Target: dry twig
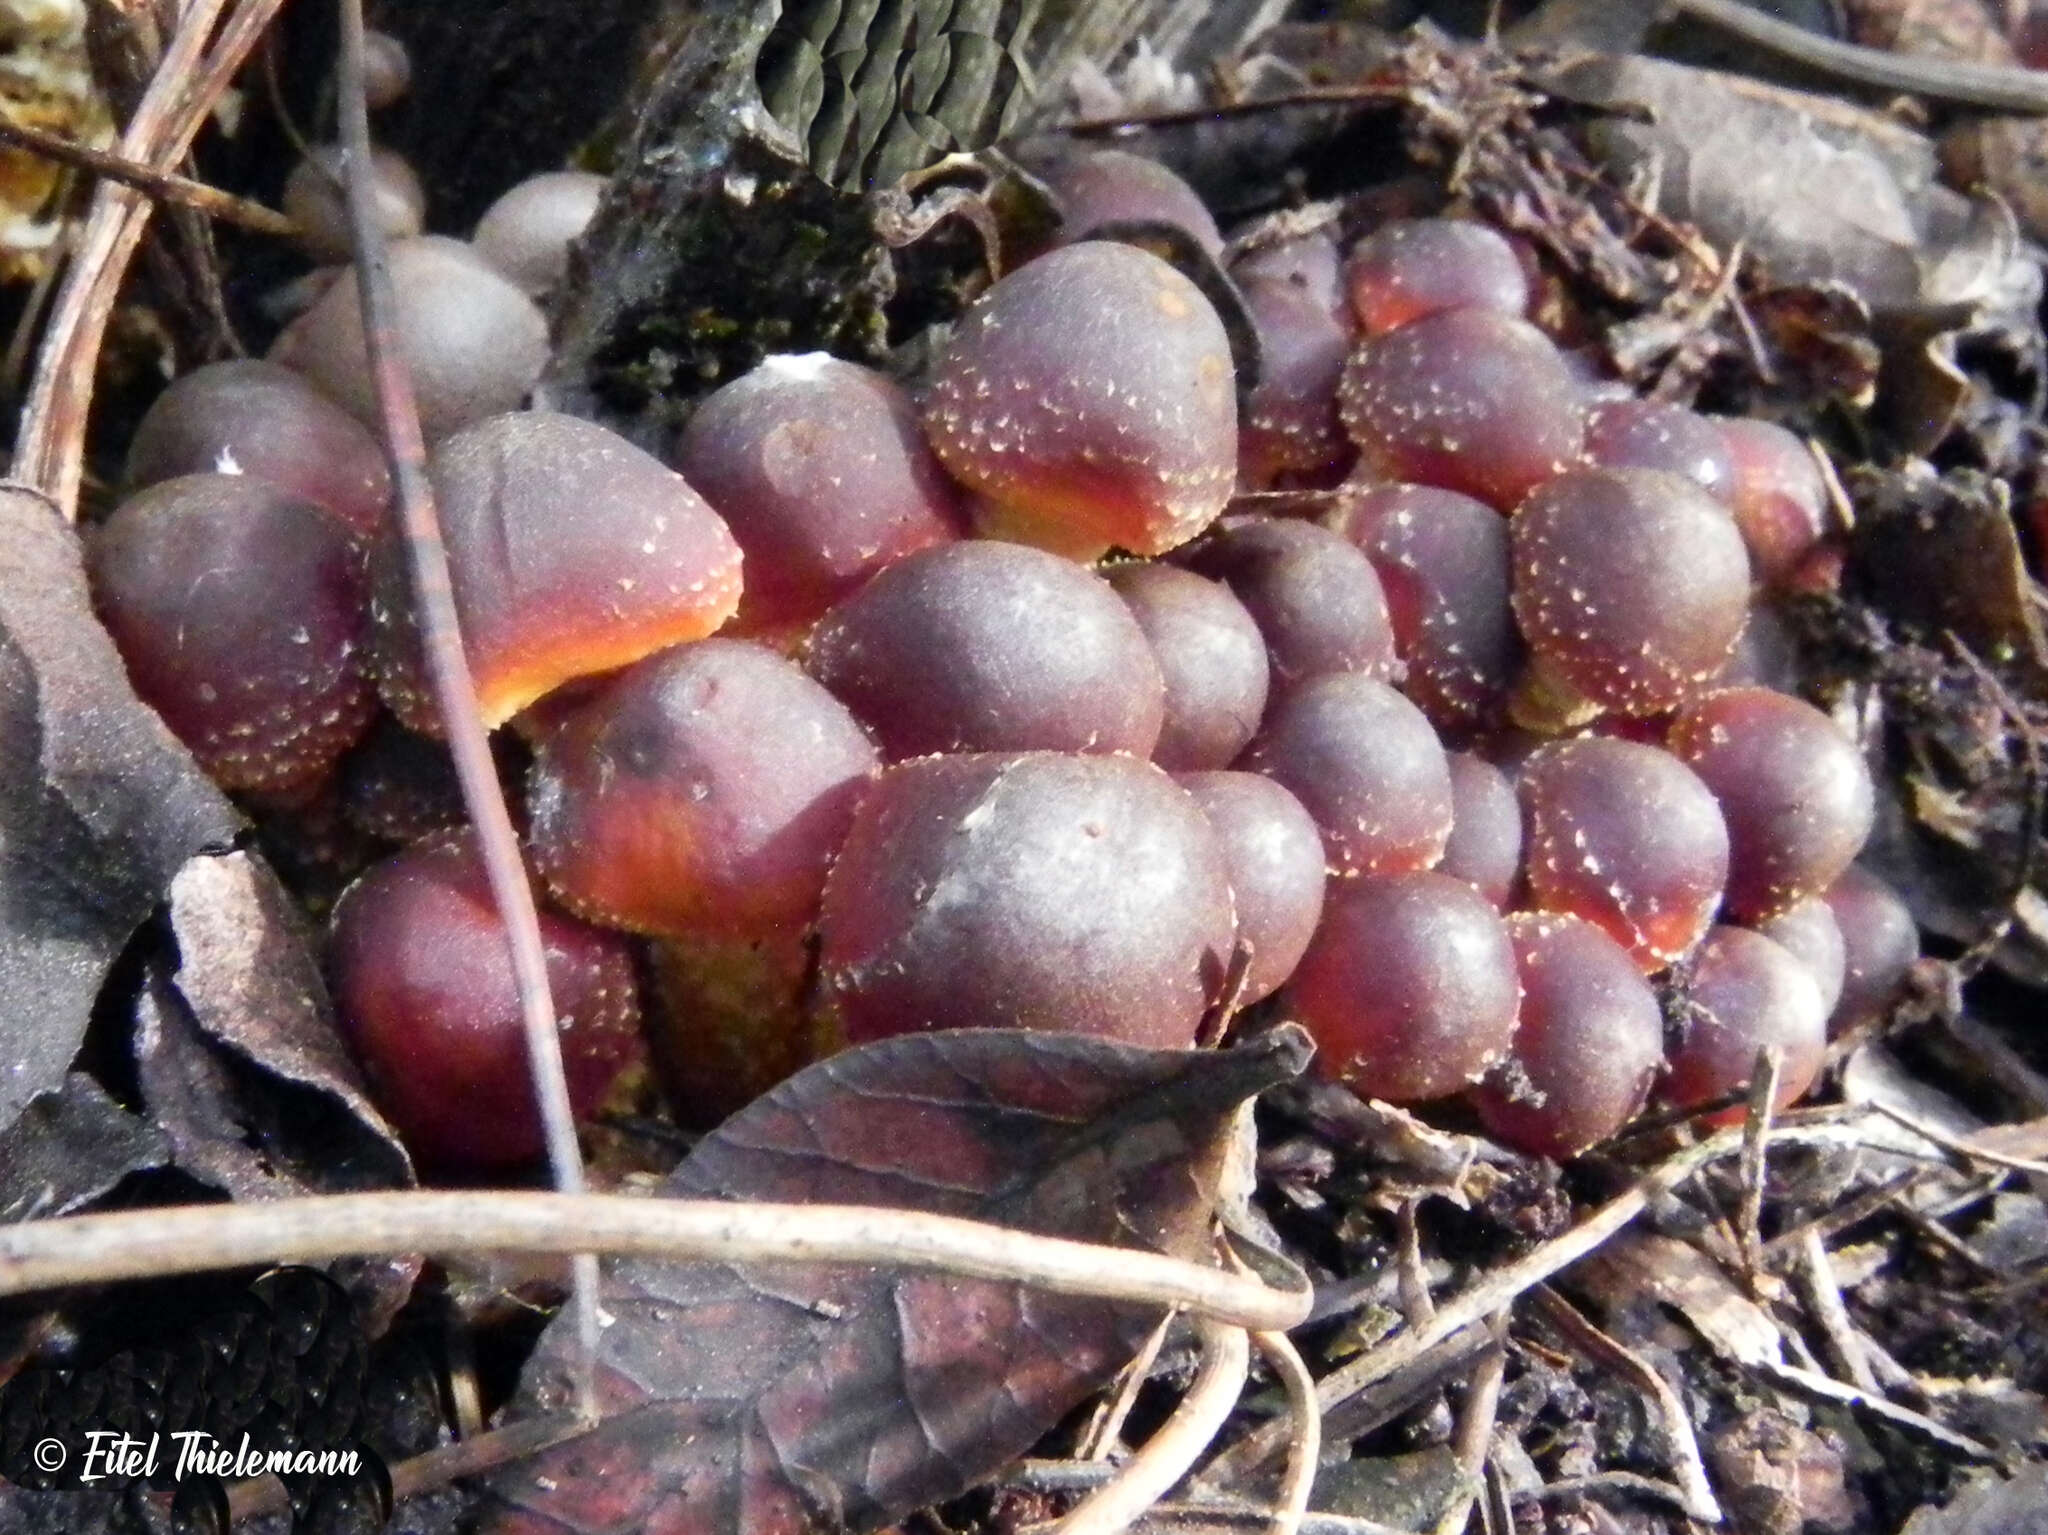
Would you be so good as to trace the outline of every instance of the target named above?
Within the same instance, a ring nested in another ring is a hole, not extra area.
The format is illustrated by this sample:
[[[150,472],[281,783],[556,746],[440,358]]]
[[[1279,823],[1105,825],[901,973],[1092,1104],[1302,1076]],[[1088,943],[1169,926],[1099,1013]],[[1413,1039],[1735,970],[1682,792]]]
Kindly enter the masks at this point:
[[[113,153],[75,142],[0,114],[0,141],[36,155],[136,189],[152,197],[261,234],[290,239],[299,233],[292,219],[264,205],[181,175],[157,169]]]
[[[1856,1388],[1874,1396],[1883,1393],[1847,1312],[1825,1244],[1817,1231],[1808,1227],[1800,1248],[1801,1261],[1794,1275],[1809,1314],[1820,1331],[1837,1368]]]
[[[1286,1334],[1278,1331],[1256,1331],[1251,1338],[1284,1387],[1293,1434],[1288,1449],[1287,1468],[1268,1535],[1301,1535],[1322,1452],[1321,1421],[1315,1394],[1315,1384],[1308,1367]]]
[[[398,316],[371,176],[372,152],[363,79],[364,27],[361,0],[341,0],[340,122],[350,230],[364,338],[403,532],[419,633],[467,813],[476,831],[495,905],[503,925],[519,999],[528,1058],[554,1187],[565,1195],[583,1194],[586,1185],[534,896],[492,757],[463,647],[448,561],[426,468],[426,453],[412,381],[397,331]],[[586,1414],[596,1415],[595,1361],[599,1338],[599,1274],[595,1253],[577,1253],[573,1261],[572,1309],[579,1339],[578,1389]]]
[[[1764,1198],[1770,1128],[1783,1070],[1783,1051],[1781,1046],[1767,1045],[1758,1051],[1749,1089],[1748,1114],[1744,1124],[1740,1172],[1743,1194],[1736,1227],[1746,1284],[1755,1295],[1762,1263],[1761,1215]]]
[[[590,1424],[573,1414],[557,1413],[526,1419],[424,1453],[391,1467],[391,1486],[394,1502],[411,1498],[540,1452],[588,1431]],[[283,1483],[267,1477],[238,1484],[229,1490],[230,1523],[286,1511],[289,1505]]]
[[[1711,1486],[1686,1407],[1670,1383],[1642,1358],[1587,1319],[1563,1297],[1546,1285],[1535,1289],[1531,1298],[1542,1318],[1556,1328],[1571,1346],[1627,1376],[1654,1401],[1673,1464],[1678,1502],[1689,1518],[1718,1525],[1725,1517]]]
[[[1408,1330],[1320,1381],[1317,1394],[1325,1415],[1363,1389],[1403,1372],[1436,1346],[1509,1305],[1528,1290],[1597,1249],[1631,1223],[1655,1201],[1710,1164],[1740,1152],[1745,1132],[1730,1129],[1675,1155],[1569,1231],[1495,1271],[1440,1305],[1432,1323]],[[1212,1476],[1237,1481],[1285,1446],[1285,1425],[1267,1424],[1252,1432],[1224,1453],[1211,1468]],[[1789,1116],[1774,1137],[1783,1144],[1861,1145],[1859,1129],[1832,1110],[1805,1116]]]
[[[1249,1374],[1249,1339],[1246,1330],[1203,1317],[1195,1323],[1203,1359],[1195,1380],[1170,1419],[1141,1447],[1114,1480],[1090,1494],[1079,1506],[1053,1526],[1050,1535],[1121,1535],[1179,1483],[1210,1445],[1239,1400]]]
[[[83,471],[83,444],[102,342],[122,278],[146,227],[153,205],[142,192],[111,180],[97,186],[43,340],[39,365],[22,412],[12,475],[44,493],[67,518],[75,518]],[[241,0],[208,53],[206,46],[229,0],[192,0],[121,139],[121,157],[154,168],[182,161],[214,105],[282,5],[283,0]]]
[[[318,1262],[346,1256],[424,1252],[604,1253],[712,1261],[899,1264],[1191,1312],[1253,1330],[1282,1330],[1298,1325],[1308,1312],[1310,1296],[1151,1252],[1095,1246],[933,1214],[862,1207],[660,1199],[613,1195],[474,1190],[370,1193],[282,1199],[257,1204],[154,1207],[0,1226],[0,1296],[70,1286],[286,1262]]]

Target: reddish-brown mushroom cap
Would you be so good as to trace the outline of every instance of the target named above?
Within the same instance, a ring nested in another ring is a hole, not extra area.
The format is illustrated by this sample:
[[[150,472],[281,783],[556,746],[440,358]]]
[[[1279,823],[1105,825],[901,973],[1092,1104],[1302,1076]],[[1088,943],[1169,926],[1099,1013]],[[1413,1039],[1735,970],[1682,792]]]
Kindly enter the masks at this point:
[[[1383,586],[1371,562],[1343,537],[1311,522],[1271,517],[1233,515],[1179,557],[1193,570],[1225,584],[1251,614],[1266,642],[1274,697],[1307,680],[1332,672],[1354,672],[1386,681],[1399,672],[1393,627]]]
[[[1646,974],[1660,969],[1690,952],[1709,928],[1727,883],[1730,843],[1719,805],[1700,778],[1676,757],[1657,747],[1611,738],[1589,737],[1555,743],[1537,750],[1523,766],[1518,783],[1525,812],[1528,886],[1537,907],[1571,913],[1594,922],[1627,948]]]
[[[1054,194],[1063,216],[1059,243],[1070,244],[1087,239],[1091,231],[1107,223],[1164,222],[1184,230],[1211,256],[1221,254],[1223,241],[1215,219],[1194,189],[1170,168],[1148,157],[1114,149],[1065,154],[1033,168]]]
[[[1323,908],[1326,882],[1325,859],[1320,832],[1300,801],[1281,785],[1259,774],[1234,771],[1177,773],[1175,781],[1195,799],[1215,830],[1224,855],[1235,902],[1238,945],[1250,953],[1238,1005],[1247,1006],[1273,993],[1293,972],[1314,933]]]
[[[1151,756],[1159,765],[1175,772],[1225,769],[1236,759],[1256,731],[1269,697],[1270,671],[1265,640],[1252,616],[1226,586],[1192,572],[1157,562],[1131,561],[1107,568],[1102,574],[1126,604],[1151,645],[1164,681],[1164,721]]]
[[[125,477],[129,489],[139,489],[182,474],[247,474],[327,507],[360,539],[373,539],[383,526],[390,497],[390,476],[382,446],[368,429],[292,369],[257,359],[237,359],[200,366],[176,380],[150,405],[130,442]]]
[[[1874,785],[1858,747],[1830,718],[1802,700],[1760,686],[1721,689],[1687,705],[1671,723],[1669,749],[1692,767],[1720,802],[1732,845],[1727,901],[1731,913],[1742,920],[1759,921],[1826,890],[1847,870],[1868,837],[1874,818]]]
[[[1229,342],[1214,308],[1196,286],[1164,261],[1130,245],[1084,241],[1041,257],[1000,280],[961,320],[940,359],[925,403],[923,419],[933,447],[954,477],[985,498],[992,531],[1071,553],[1096,554],[1113,545],[1152,555],[1186,542],[1220,513],[1234,488],[1238,425]]]
[[[1508,512],[1531,490],[1577,461],[1584,441],[1578,392],[1555,347],[1540,331],[1523,321],[1481,309],[1451,309],[1426,316],[1362,343],[1353,353],[1340,384],[1341,415],[1365,466],[1381,477],[1454,489]]]
[[[1832,1032],[1839,1033],[1880,1015],[1894,998],[1919,954],[1919,931],[1912,913],[1896,890],[1881,877],[1861,866],[1852,865],[1823,896],[1836,920],[1843,941],[1845,964],[1843,987],[1830,1022]]]
[[[1659,1096],[1678,1107],[1691,1109],[1749,1085],[1761,1048],[1774,1045],[1781,1053],[1780,1077],[1771,1107],[1780,1112],[1803,1096],[1819,1073],[1826,1047],[1826,1010],[1814,977],[1790,952],[1757,932],[1726,926],[1714,929],[1702,945],[1693,968],[1677,1046],[1672,1050]],[[1707,1119],[1710,1124],[1738,1124],[1747,1114],[1740,1104]]]
[[[1448,761],[1438,736],[1417,708],[1388,685],[1358,673],[1339,672],[1313,677],[1274,705],[1241,765],[1274,778],[1301,799],[1322,832],[1331,869],[1344,873],[1390,873],[1432,868],[1442,855],[1452,827],[1453,799]]]
[[[1455,752],[1448,755],[1454,806],[1452,831],[1437,869],[1468,883],[1497,908],[1506,909],[1514,893],[1521,873],[1523,838],[1522,815],[1515,788],[1504,773],[1488,760],[1470,753]]]
[[[1570,915],[1531,912],[1506,919],[1517,957],[1522,993],[1521,1010],[1508,1065],[1474,1090],[1473,1103],[1489,1132],[1515,1149],[1564,1161],[1618,1132],[1644,1104],[1663,1055],[1663,1023],[1656,996],[1623,949],[1592,923]]]
[[[369,725],[375,701],[360,664],[367,597],[361,549],[331,512],[247,475],[190,475],[152,485],[123,503],[90,543],[89,568],[95,604],[120,651],[136,690],[225,788],[276,793],[302,788],[322,778]]]
[[[1747,618],[1751,571],[1742,538],[1726,508],[1690,480],[1664,471],[1574,470],[1536,489],[1513,515],[1513,608],[1525,637],[1545,668],[1597,705],[1630,714],[1652,714],[1671,708],[1709,681],[1727,662]]]
[[[1468,730],[1497,723],[1524,654],[1511,605],[1511,557],[1508,524],[1486,504],[1454,492],[1417,485],[1346,486],[1325,524],[1351,541],[1367,556],[1379,576],[1389,612],[1396,648],[1407,669],[1405,690],[1441,730]]]
[[[1317,933],[1285,991],[1286,1003],[1317,1040],[1316,1068],[1325,1076],[1351,1083],[1363,1094],[1397,1103],[1446,1097],[1472,1085],[1507,1052],[1515,1028],[1520,996],[1515,955],[1504,920],[1483,897],[1462,881],[1429,871],[1333,882]]]
[[[723,517],[746,556],[747,581],[735,627],[743,633],[785,624],[809,624],[885,566],[913,552],[959,537],[962,500],[927,445],[913,404],[890,379],[873,370],[817,353],[772,357],[701,401],[673,452],[673,464]]]
[[[473,834],[464,832],[420,843],[370,870],[344,893],[334,912],[328,956],[339,1022],[370,1082],[373,1098],[427,1169],[466,1173],[500,1170],[536,1161],[545,1146],[507,938]],[[572,1107],[580,1116],[596,1111],[621,1071],[641,1057],[639,1009],[630,951],[624,939],[544,909],[540,921]]]
[[[680,476],[619,436],[593,423],[558,414],[531,412],[498,416],[460,433],[437,449],[430,464],[465,647],[485,724],[496,727],[565,682],[617,670],[657,650],[710,635],[736,611],[741,587],[741,553],[722,522]],[[378,547],[375,559],[375,667],[385,699],[411,728],[439,733],[413,630],[404,544],[394,534]]]
[[[1092,572],[1045,551],[997,541],[971,540],[928,548],[894,563],[826,615],[811,634],[807,668],[867,725],[892,760],[935,752],[1045,750],[1150,754],[1159,737],[1164,711],[1164,682],[1150,643],[1132,613],[1106,582]]]
[[[1129,758],[1028,752],[923,758],[889,767],[864,799],[827,885],[821,922],[820,988],[837,1033],[852,1042],[925,1029],[997,1025],[1080,1033],[1161,1047],[1187,1046],[1227,974],[1234,922],[1227,872],[1216,836],[1199,806],[1158,768]]]
[[[814,917],[825,877],[864,784],[880,762],[872,744],[846,709],[788,660],[749,642],[714,639],[671,648],[631,668],[593,700],[554,726],[538,743],[529,779],[530,843],[539,869],[566,906],[595,921],[650,934],[751,936],[803,929]]]

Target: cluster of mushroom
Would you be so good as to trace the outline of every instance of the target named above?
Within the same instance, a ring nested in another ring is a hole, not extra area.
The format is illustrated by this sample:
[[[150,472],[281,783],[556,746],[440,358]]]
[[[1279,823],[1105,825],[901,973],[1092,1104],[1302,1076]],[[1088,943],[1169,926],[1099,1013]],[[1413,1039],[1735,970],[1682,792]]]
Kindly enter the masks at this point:
[[[1230,268],[1262,339],[1266,370],[1241,411],[1227,330],[1200,285],[1145,248],[1085,237],[1098,223],[1164,219],[1223,251],[1200,199],[1161,167],[1111,151],[1046,167],[1071,236],[998,280],[960,320],[917,389],[828,356],[773,357],[705,399],[662,461],[601,427],[463,384],[433,394],[431,470],[482,717],[530,743],[523,814],[577,1108],[589,1113],[645,1042],[679,1112],[714,1118],[829,1049],[908,1030],[1009,1024],[1187,1047],[1208,1018],[1268,997],[1318,1035],[1324,1070],[1395,1102],[1467,1095],[1495,1135],[1527,1150],[1570,1156],[1621,1126],[1656,1082],[1674,1104],[1708,1104],[1740,1084],[1761,1041],[1786,1047],[1788,1100],[1813,1080],[1830,1012],[1843,1025],[1881,1009],[1914,950],[1897,900],[1849,865],[1869,828],[1871,787],[1855,748],[1819,710],[1768,685],[1771,590],[1826,578],[1825,500],[1807,448],[1785,433],[1635,402],[1575,375],[1529,312],[1529,272],[1512,246],[1476,222],[1392,223],[1344,254],[1323,232],[1249,250]],[[329,793],[381,711],[424,736],[438,732],[366,397],[335,381],[360,332],[342,284],[287,330],[271,362],[198,369],[168,390],[135,440],[128,499],[95,535],[94,590],[138,688],[227,787],[276,800]],[[472,1174],[529,1160],[540,1150],[504,947],[468,833],[439,830],[368,871],[336,905],[330,962],[340,1010],[385,1108],[429,1167]],[[1316,519],[1225,513],[1237,494],[1280,484],[1324,486]],[[480,258],[427,237],[412,258],[472,287]],[[491,348],[438,332],[428,363],[454,379]],[[1651,976],[1688,961],[1671,1049]]]

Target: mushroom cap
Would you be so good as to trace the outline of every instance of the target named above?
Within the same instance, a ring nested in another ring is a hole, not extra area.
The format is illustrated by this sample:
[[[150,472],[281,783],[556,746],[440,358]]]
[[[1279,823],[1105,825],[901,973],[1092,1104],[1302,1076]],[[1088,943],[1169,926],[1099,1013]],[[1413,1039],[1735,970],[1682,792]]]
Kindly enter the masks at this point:
[[[345,152],[341,145],[315,145],[286,178],[281,198],[282,210],[299,226],[298,245],[317,262],[345,263],[351,259],[352,245],[344,178]],[[427,194],[409,162],[394,150],[375,145],[371,159],[371,188],[378,226],[387,240],[406,240],[422,234]]]
[[[393,243],[388,261],[397,311],[395,330],[412,374],[422,429],[430,444],[493,414],[518,408],[537,380],[548,356],[548,326],[534,302],[463,243],[433,235]],[[278,339],[269,357],[304,374],[359,420],[374,427],[378,417],[353,270],[345,272]]]
[[[1214,308],[1196,286],[1163,260],[1133,246],[1085,240],[1043,256],[1001,279],[960,321],[939,360],[923,411],[932,446],[955,478],[993,502],[1017,537],[1065,548],[1089,544],[1154,555],[1186,542],[1222,512],[1235,484],[1238,421],[1229,341]]]
[[[384,523],[391,495],[390,476],[383,449],[372,432],[293,369],[258,359],[234,359],[196,367],[170,384],[146,412],[131,441],[124,476],[130,491],[185,474],[242,473],[328,507],[359,539],[373,539]]]
[[[1148,1046],[1188,1046],[1226,976],[1235,922],[1227,869],[1217,837],[1197,803],[1155,766],[1124,757],[1028,753],[934,756],[888,767],[863,800],[826,887],[821,925],[820,992],[837,1032],[851,1042],[928,1029],[1007,1025],[1093,1035]]]
[[[367,597],[361,549],[336,517],[318,505],[250,476],[188,475],[160,482],[132,496],[94,533],[88,552],[94,603],[120,651],[137,694],[154,708],[219,783],[230,789],[280,793],[320,780],[369,725],[375,702],[361,663]]]
[[[373,867],[344,892],[333,913],[327,961],[340,1023],[370,1082],[373,1099],[427,1168],[469,1172],[503,1169],[535,1161],[544,1151],[544,1135],[531,1075],[520,1003],[505,934],[473,832],[465,830],[424,841]],[[645,1054],[638,1032],[640,1012],[630,947],[622,937],[543,908],[539,916],[572,1108],[581,1116],[597,1110],[620,1072]]]
[[[671,460],[725,520],[747,557],[748,581],[735,627],[751,631],[788,623],[809,624],[885,566],[920,549],[958,538],[962,519],[961,497],[926,444],[914,405],[898,386],[880,372],[822,354],[773,356],[701,401],[679,440]]]
[[[429,463],[462,633],[484,721],[494,728],[567,681],[617,670],[655,651],[711,634],[736,611],[741,587],[741,553],[721,520],[678,474],[608,429],[574,417],[542,411],[494,416],[442,442]],[[414,629],[405,542],[394,531],[374,552],[375,671],[386,700],[411,729],[439,733]]]
[[[484,212],[473,234],[472,245],[490,264],[526,293],[537,296],[558,284],[567,270],[569,247],[591,223],[606,183],[604,176],[578,171],[554,171],[531,176],[508,189]]]
[[[565,904],[588,918],[635,931],[673,937],[705,934],[744,937],[805,930],[813,922],[830,862],[843,839],[857,798],[881,762],[870,740],[846,709],[793,663],[761,646],[740,640],[711,639],[666,650],[627,670],[592,701],[556,724],[538,742],[529,779],[530,845],[543,875]]]

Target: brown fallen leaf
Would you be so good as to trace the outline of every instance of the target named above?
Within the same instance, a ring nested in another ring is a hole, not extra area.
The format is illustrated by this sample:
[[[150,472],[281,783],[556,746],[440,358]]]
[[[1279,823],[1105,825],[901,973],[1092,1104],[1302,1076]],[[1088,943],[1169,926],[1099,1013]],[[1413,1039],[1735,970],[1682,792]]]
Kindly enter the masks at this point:
[[[0,1127],[12,1123],[35,1096],[62,1086],[110,966],[192,855],[229,846],[239,825],[235,812],[158,719],[135,698],[110,639],[91,614],[76,535],[40,496],[8,485],[0,492],[0,743],[0,1006]]]
[[[74,1071],[57,1091],[40,1095],[0,1137],[0,1222],[53,1217],[69,1213],[105,1194],[130,1173],[167,1164],[172,1152],[164,1133],[117,1104],[92,1077]]]
[[[339,1033],[303,917],[280,882],[261,861],[245,853],[194,859],[172,883],[170,917],[180,961],[171,983],[197,1036],[191,1043],[209,1052],[224,1090],[246,1103],[233,1123],[204,1125],[145,1084],[150,1107],[179,1140],[181,1166],[200,1155],[195,1135],[212,1142],[204,1164],[187,1168],[239,1198],[397,1187],[413,1182],[408,1158],[396,1134],[369,1101],[363,1080]],[[163,1057],[141,1044],[143,1075]],[[253,1112],[274,1121],[259,1135],[246,1115]]]
[[[1935,147],[1927,138],[1892,120],[1829,98],[1638,56],[1593,56],[1569,61],[1543,82],[1574,101],[1615,112],[1592,127],[1589,140],[1616,173],[1650,185],[1662,213],[1691,222],[1723,249],[1741,243],[1778,284],[1841,284],[1877,313],[1957,306],[2008,310],[2039,292],[2040,272],[2010,237],[2010,224],[1991,203],[1973,201],[1940,185]]]
[[[414,1182],[410,1161],[395,1133],[372,1106],[338,1032],[302,916],[268,867],[247,853],[193,859],[171,884],[171,928],[180,954],[175,976],[164,962],[152,959],[136,1007],[136,1078],[149,1119],[168,1137],[172,1165],[239,1201],[405,1187]],[[374,1335],[404,1306],[422,1263],[416,1256],[345,1260],[334,1268]]]
[[[597,1531],[659,1529],[670,1535],[789,1535],[816,1527],[870,1529],[971,1487],[1025,1450],[1123,1366],[1159,1319],[1142,1309],[940,1274],[801,1265],[714,1266],[635,1261],[608,1265],[597,1381],[604,1419],[594,1431],[497,1476],[488,1535],[596,1535]],[[800,1073],[703,1140],[665,1186],[668,1196],[863,1204],[968,1217],[1051,1236],[1208,1258],[1217,1196],[1239,1107],[1254,1094],[1300,1073],[1309,1052],[1304,1034],[1287,1027],[1225,1053],[1143,1050],[1087,1039],[996,1029],[902,1037],[843,1054]],[[571,1400],[572,1323],[559,1319],[543,1338],[515,1400],[515,1416],[549,1410]]]
[[[2016,666],[2035,679],[2048,675],[2048,640],[2011,513],[2009,488],[2004,482],[1965,469],[1939,475],[1923,464],[1900,471],[1862,469],[1848,477],[1858,525],[1850,546],[1849,579],[1885,615],[1934,639],[1951,632],[1987,661]]]

